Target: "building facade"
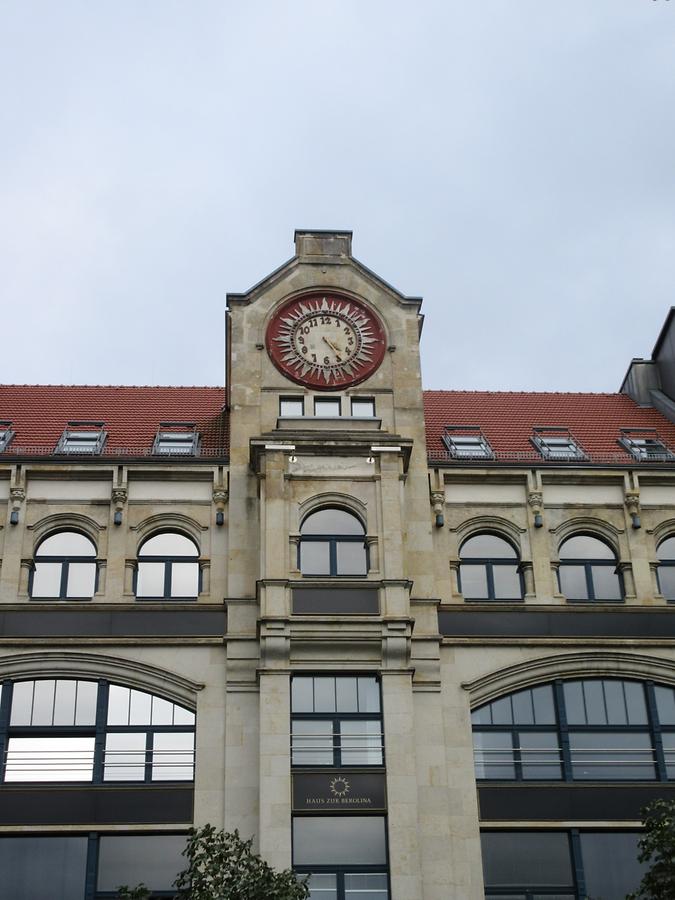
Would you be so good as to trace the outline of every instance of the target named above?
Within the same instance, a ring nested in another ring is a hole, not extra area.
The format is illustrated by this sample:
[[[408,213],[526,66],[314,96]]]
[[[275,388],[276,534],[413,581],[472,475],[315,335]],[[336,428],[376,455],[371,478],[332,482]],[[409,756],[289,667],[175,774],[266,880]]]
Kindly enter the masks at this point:
[[[643,804],[675,793],[675,468],[669,316],[651,361],[634,360],[618,394],[560,394],[423,391],[420,373],[421,300],[403,296],[353,257],[348,232],[297,232],[295,256],[247,293],[228,295],[226,386],[217,388],[6,386],[0,395],[0,493],[7,505],[0,536],[0,861],[0,900],[105,900],[123,883],[146,882],[159,896],[170,896],[188,827],[208,823],[250,836],[270,864],[311,875],[312,900],[570,900],[622,898],[640,880],[635,851]]]

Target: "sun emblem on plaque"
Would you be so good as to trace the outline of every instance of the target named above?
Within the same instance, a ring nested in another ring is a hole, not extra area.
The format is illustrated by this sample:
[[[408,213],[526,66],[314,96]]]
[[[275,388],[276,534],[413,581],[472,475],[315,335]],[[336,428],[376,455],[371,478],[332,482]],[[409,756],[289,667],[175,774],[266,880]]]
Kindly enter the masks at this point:
[[[331,779],[329,786],[332,794],[337,797],[344,797],[350,792],[350,782],[344,777],[338,777]]]

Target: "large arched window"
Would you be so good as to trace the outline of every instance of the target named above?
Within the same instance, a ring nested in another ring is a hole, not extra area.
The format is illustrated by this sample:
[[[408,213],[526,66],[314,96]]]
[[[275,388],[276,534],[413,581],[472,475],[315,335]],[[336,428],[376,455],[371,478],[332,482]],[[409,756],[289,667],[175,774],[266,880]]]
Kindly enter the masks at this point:
[[[503,538],[493,534],[486,533],[472,536],[465,541],[460,550],[460,567],[459,571],[460,589],[466,600],[519,600],[523,598],[523,586],[517,553],[511,544]]]
[[[675,779],[675,691],[672,687],[619,679],[588,679],[555,682],[507,695],[477,709],[472,714],[476,775],[477,779],[498,780],[631,781],[654,780],[666,781]]]
[[[146,692],[102,681],[59,679],[6,682],[2,685],[2,708],[8,710],[8,716],[0,731],[0,743],[5,749],[0,768],[0,782],[148,782],[193,780],[195,716],[193,712],[173,702]]]
[[[138,566],[136,578],[136,597],[144,599],[196,599],[200,591],[199,565],[198,561],[199,549],[192,540],[177,532],[162,532],[150,537],[141,545],[138,555]]]
[[[658,582],[660,591],[667,600],[675,600],[675,536],[671,536],[660,543],[657,552],[659,563],[657,574]]]
[[[36,551],[30,582],[30,594],[33,599],[92,599],[96,589],[96,548],[93,542],[82,533],[74,531],[60,531],[49,536],[40,543]]]
[[[622,579],[617,567],[617,561],[614,551],[605,543],[597,538],[587,534],[580,534],[567,538],[560,547],[559,556],[560,561],[559,572],[560,590],[568,600],[579,601],[615,601],[623,599],[623,586]]]
[[[312,576],[364,576],[367,572],[368,568],[364,526],[357,516],[340,508],[326,507],[309,514],[302,523],[299,550],[299,568],[303,575]]]

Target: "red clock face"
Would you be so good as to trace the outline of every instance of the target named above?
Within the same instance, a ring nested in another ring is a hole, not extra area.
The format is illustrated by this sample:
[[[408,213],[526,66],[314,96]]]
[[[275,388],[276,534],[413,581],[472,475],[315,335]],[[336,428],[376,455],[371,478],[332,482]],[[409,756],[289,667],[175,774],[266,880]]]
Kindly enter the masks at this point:
[[[274,365],[287,377],[298,383],[320,390],[334,390],[359,383],[374,373],[381,363],[385,352],[385,333],[380,319],[362,303],[334,292],[314,292],[288,301],[276,312],[267,329],[266,340],[267,351]]]

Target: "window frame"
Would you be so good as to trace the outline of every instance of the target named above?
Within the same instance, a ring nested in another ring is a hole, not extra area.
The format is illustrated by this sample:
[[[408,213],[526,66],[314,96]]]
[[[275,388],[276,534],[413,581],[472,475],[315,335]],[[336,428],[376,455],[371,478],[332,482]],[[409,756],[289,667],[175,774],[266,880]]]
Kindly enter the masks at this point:
[[[615,549],[608,541],[591,532],[575,532],[563,538],[558,549],[557,581],[560,594],[565,597],[567,603],[609,603],[613,604],[624,603],[626,598],[624,577],[621,570],[620,561]],[[566,542],[575,537],[590,537],[606,546],[613,553],[613,559],[584,557],[579,558],[573,557],[561,559],[560,552]],[[597,597],[593,580],[593,567],[613,567],[618,580],[620,597],[607,599]],[[569,598],[563,590],[560,570],[564,567],[584,567],[587,597],[583,598]]]
[[[544,460],[555,462],[571,462],[583,460],[587,460],[588,456],[584,451],[579,443],[573,436],[568,428],[564,427],[542,426],[533,428],[533,433],[530,440]],[[559,447],[565,445],[568,449],[568,453],[557,449],[555,443],[552,447],[549,441],[559,442]]]
[[[365,419],[371,419],[376,418],[376,403],[374,397],[356,396],[352,396],[349,398],[350,404],[350,415],[352,418]],[[363,415],[355,414],[354,410],[355,406],[363,405],[364,406],[369,403],[371,411],[369,415]]]
[[[675,460],[675,453],[671,451],[655,429],[645,428],[621,428],[618,443],[636,460],[642,462],[662,462]],[[659,451],[655,453],[649,453],[648,444]]]
[[[659,591],[663,596],[667,602],[671,603],[675,602],[675,589],[672,596],[667,595],[663,588],[660,572],[662,568],[669,570],[671,569],[675,571],[675,555],[670,559],[661,559],[659,552],[661,546],[668,541],[675,538],[675,534],[669,534],[660,540],[656,548],[656,551],[658,564],[656,568],[657,583]]]
[[[14,430],[12,428],[12,421],[8,420],[2,420],[0,423],[0,453],[5,451],[11,442],[15,434]]]
[[[193,537],[175,529],[163,529],[146,536],[138,547],[132,585],[134,596],[137,601],[155,601],[186,602],[191,603],[197,600],[202,590],[202,568],[200,564],[201,551],[199,546]],[[194,545],[197,551],[196,555],[190,556],[166,555],[147,555],[141,556],[141,551],[144,545],[157,536],[166,534],[175,534],[188,540]],[[198,576],[197,593],[194,597],[176,597],[171,594],[173,563],[194,563],[197,567]],[[139,568],[144,563],[159,563],[164,565],[163,588],[163,595],[138,595]]]
[[[465,601],[473,603],[484,602],[495,603],[523,602],[525,595],[525,582],[520,555],[517,547],[505,535],[492,531],[480,531],[471,534],[463,541],[459,549],[459,564],[457,573],[459,590],[463,594],[461,571],[463,565],[469,565],[484,566],[485,572],[488,597],[482,598],[464,597]],[[462,557],[462,547],[472,539],[480,536],[490,536],[503,541],[514,550],[515,557],[508,558],[482,557]],[[520,598],[504,598],[495,596],[494,566],[500,565],[513,567],[515,564],[520,586]]]
[[[100,455],[107,439],[107,434],[104,421],[73,420],[68,422],[54,450],[55,454],[90,456]],[[85,450],[80,447],[68,447],[69,442],[77,439],[76,435],[92,435],[91,447]]]
[[[305,395],[283,395],[279,397],[279,418],[298,418],[305,417]],[[300,413],[295,412],[295,413],[284,412],[284,403],[296,403],[300,405]]]
[[[370,551],[367,539],[367,530],[365,524],[359,515],[349,508],[335,505],[328,505],[319,507],[311,510],[303,517],[300,528],[300,535],[297,545],[297,567],[303,578],[366,578],[370,570]],[[313,515],[323,510],[338,510],[354,517],[359,523],[363,529],[363,533],[359,535],[329,533],[321,534],[303,534],[302,530],[305,522]],[[338,546],[342,543],[354,543],[363,545],[365,553],[365,572],[361,574],[346,574],[338,572]],[[329,543],[329,573],[311,573],[302,571],[302,547],[304,543]]]
[[[161,457],[194,457],[199,455],[200,443],[200,435],[196,427],[196,423],[188,422],[160,422],[158,429],[153,442],[152,454]],[[172,449],[171,442],[175,440],[175,446],[179,447],[179,438],[185,438],[184,445],[188,449]],[[167,448],[163,447],[163,441],[169,441]]]
[[[446,426],[442,438],[450,456],[456,460],[494,460],[496,455],[480,426],[473,426],[469,425],[459,426]],[[475,441],[478,451],[473,453],[462,452],[457,439],[463,439]]]
[[[342,418],[342,397],[331,397],[313,396],[313,414],[315,418],[332,419]],[[338,409],[337,413],[331,414],[322,413],[317,411],[317,405],[328,405],[329,403],[336,404]]]
[[[92,600],[98,590],[99,580],[99,561],[97,545],[88,533],[73,527],[65,527],[54,531],[50,532],[41,539],[34,552],[29,571],[28,592],[31,601],[46,602],[66,600],[75,602]],[[84,537],[92,543],[94,550],[94,556],[66,555],[39,555],[40,547],[49,539],[59,534],[74,533]],[[94,589],[91,596],[69,596],[67,592],[70,563],[89,563],[95,566]],[[60,585],[58,596],[34,596],[33,589],[36,567],[36,563],[55,563],[61,565]]]

